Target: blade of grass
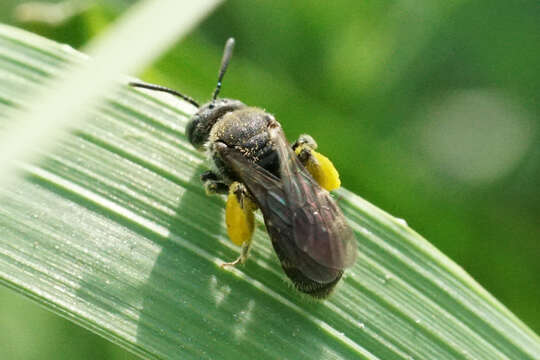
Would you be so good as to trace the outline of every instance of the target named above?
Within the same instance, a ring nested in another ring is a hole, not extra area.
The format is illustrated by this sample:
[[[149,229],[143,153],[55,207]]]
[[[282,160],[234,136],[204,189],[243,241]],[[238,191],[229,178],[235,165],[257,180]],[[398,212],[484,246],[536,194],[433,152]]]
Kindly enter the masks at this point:
[[[540,340],[531,331],[461,269],[403,223],[346,190],[339,191],[340,203],[359,241],[359,259],[330,300],[320,303],[310,302],[289,289],[260,221],[256,232],[254,252],[246,267],[223,272],[218,264],[235,257],[237,251],[226,238],[222,216],[223,200],[205,196],[197,177],[205,167],[201,155],[192,149],[183,134],[188,113],[136,90],[123,88],[117,95],[108,97],[74,133],[65,136],[53,151],[43,151],[44,159],[36,165],[22,164],[26,177],[3,192],[0,208],[0,278],[3,283],[57,313],[142,356],[154,358],[256,358],[483,359],[529,359],[540,358]],[[25,106],[32,100],[21,96],[62,70],[63,64],[81,57],[59,45],[2,26],[0,30],[0,114]]]

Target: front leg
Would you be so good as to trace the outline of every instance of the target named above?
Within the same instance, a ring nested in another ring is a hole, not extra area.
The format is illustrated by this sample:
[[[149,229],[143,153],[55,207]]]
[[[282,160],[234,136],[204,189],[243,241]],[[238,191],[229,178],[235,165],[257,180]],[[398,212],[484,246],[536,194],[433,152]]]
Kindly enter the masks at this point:
[[[200,178],[203,183],[205,190],[208,195],[221,194],[229,194],[229,185],[223,181],[219,175],[214,172],[209,170],[201,174]]]

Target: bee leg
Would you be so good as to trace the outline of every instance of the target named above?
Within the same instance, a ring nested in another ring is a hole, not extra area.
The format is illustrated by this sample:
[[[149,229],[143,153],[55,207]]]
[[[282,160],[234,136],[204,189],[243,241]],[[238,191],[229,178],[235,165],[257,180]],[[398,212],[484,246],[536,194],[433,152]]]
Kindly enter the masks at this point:
[[[257,208],[255,204],[250,198],[244,185],[238,182],[233,182],[230,187],[226,208],[226,220],[228,235],[232,242],[242,246],[241,254],[235,261],[222,264],[221,267],[232,266],[245,263],[248,257],[252,242],[252,236],[254,229],[254,212]]]
[[[221,179],[217,174],[211,171],[207,171],[202,173],[200,177],[206,192],[208,195],[219,194],[225,194],[229,193],[229,186],[223,181]]]
[[[302,164],[307,167],[309,163],[315,161],[313,157],[313,151],[317,149],[318,146],[315,140],[311,136],[306,134],[302,134],[292,145],[292,149],[297,155]]]
[[[214,172],[210,170],[208,170],[204,172],[200,175],[201,182],[202,181],[204,182],[208,180],[212,180],[216,181],[221,179],[220,178],[219,175]]]
[[[209,195],[220,194],[227,194],[229,191],[229,187],[226,183],[217,181],[207,180],[203,185],[207,194]]]
[[[244,264],[247,260],[251,246],[252,243],[251,238],[250,240],[245,242],[242,244],[241,253],[239,257],[235,260],[231,262],[226,262],[221,264],[221,268],[229,267],[233,267],[239,264]]]
[[[301,147],[303,148],[297,148],[297,155],[300,161],[304,167],[308,167],[308,163],[309,164],[314,161],[312,150],[306,147]]]
[[[304,134],[299,136],[299,138],[292,146],[300,161],[319,185],[328,191],[334,190],[340,187],[340,183],[339,174],[332,163],[328,158],[316,151],[317,147],[317,144],[311,136]]]
[[[295,150],[295,152],[298,147],[303,146],[301,147],[306,147],[311,150],[316,150],[318,146],[316,142],[313,138],[313,137],[307,134],[303,134],[299,136],[299,137],[292,145],[293,150]]]

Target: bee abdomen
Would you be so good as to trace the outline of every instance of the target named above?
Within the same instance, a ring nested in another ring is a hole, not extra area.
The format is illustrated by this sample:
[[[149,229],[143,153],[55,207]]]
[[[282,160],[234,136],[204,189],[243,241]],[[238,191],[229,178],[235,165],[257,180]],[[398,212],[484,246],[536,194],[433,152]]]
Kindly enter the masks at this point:
[[[282,263],[282,267],[284,271],[294,285],[296,289],[311,296],[319,299],[323,299],[329,296],[332,291],[342,276],[343,272],[342,270],[336,270],[336,277],[331,282],[325,283],[321,283],[313,280],[307,277],[298,269],[293,267],[289,267]]]

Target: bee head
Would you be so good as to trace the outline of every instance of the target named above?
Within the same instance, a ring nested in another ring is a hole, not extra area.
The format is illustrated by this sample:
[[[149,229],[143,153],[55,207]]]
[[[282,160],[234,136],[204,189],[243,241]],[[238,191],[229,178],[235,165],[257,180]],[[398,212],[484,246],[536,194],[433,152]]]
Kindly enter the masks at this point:
[[[213,100],[201,106],[195,115],[191,119],[186,128],[186,134],[190,142],[196,149],[201,150],[203,146],[207,141],[211,130],[214,124],[223,116],[227,113],[233,111],[246,107],[247,106],[240,101],[231,99],[222,98],[220,99]]]
[[[221,89],[223,77],[226,71],[233,52],[235,42],[233,38],[229,38],[226,43],[218,75],[218,81],[215,89],[212,95],[212,100],[200,107],[197,113],[193,116],[186,129],[186,133],[190,142],[196,149],[201,150],[208,139],[211,130],[214,124],[224,115],[229,112],[245,107],[243,103],[237,100],[227,99],[218,99],[217,97]]]

